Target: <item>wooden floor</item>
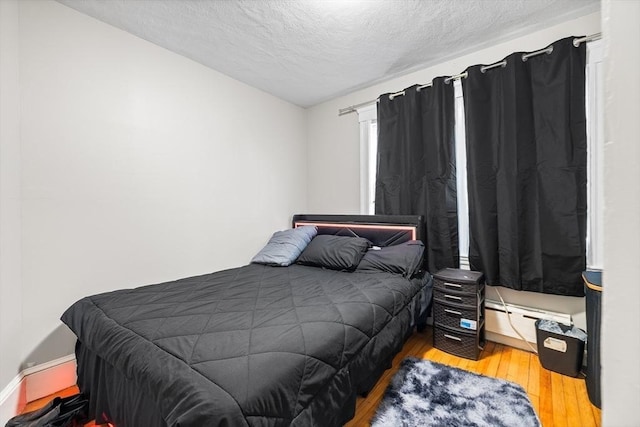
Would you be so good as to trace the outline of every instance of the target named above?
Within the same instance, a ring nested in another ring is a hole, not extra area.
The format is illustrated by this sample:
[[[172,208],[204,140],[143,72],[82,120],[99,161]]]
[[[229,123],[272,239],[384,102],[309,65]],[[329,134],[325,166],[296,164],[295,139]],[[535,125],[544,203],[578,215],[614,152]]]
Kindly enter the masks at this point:
[[[588,397],[584,380],[565,376],[544,369],[535,354],[499,344],[488,342],[481,354],[480,360],[473,361],[451,355],[432,347],[431,329],[429,328],[423,333],[416,333],[411,336],[401,351],[394,359],[392,368],[386,371],[373,389],[366,398],[358,398],[355,418],[345,426],[350,427],[369,425],[371,419],[393,374],[397,371],[400,361],[408,356],[423,358],[480,374],[504,379],[520,384],[526,391],[544,427],[601,426],[601,411],[591,404]],[[24,412],[38,409],[55,396],[65,396],[79,392],[75,386],[53,395],[28,404]],[[95,426],[94,422],[85,426]]]
[[[350,427],[369,425],[371,419],[391,378],[397,371],[401,360],[408,356],[412,356],[437,362],[480,374],[503,379],[520,384],[526,391],[544,427],[601,426],[601,411],[589,401],[584,380],[561,375],[543,368],[536,354],[491,342],[487,343],[478,361],[474,361],[451,355],[432,347],[431,327],[423,333],[413,333],[399,354],[394,358],[392,368],[386,371],[373,389],[366,398],[358,398],[355,418],[345,426]]]

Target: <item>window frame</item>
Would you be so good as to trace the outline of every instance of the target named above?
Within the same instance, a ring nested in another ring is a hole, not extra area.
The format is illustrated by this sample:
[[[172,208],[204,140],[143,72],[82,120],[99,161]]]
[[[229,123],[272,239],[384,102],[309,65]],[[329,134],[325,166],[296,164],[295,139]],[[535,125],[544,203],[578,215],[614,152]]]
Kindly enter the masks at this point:
[[[375,213],[375,180],[377,168],[377,102],[370,105],[357,109],[359,119],[360,131],[360,213],[366,215]]]
[[[467,177],[466,130],[465,125],[464,100],[461,80],[457,78],[454,82],[455,112],[455,133],[456,179],[457,203],[459,258],[460,269],[470,269],[468,256],[469,254],[469,241],[470,237]],[[459,165],[464,165],[464,167],[459,167]]]
[[[605,105],[604,88],[604,45],[602,40],[598,40],[587,43],[586,83],[586,98],[587,140],[587,154],[588,158],[587,167],[587,267],[590,270],[602,270],[603,265],[604,237],[604,181],[604,109]]]

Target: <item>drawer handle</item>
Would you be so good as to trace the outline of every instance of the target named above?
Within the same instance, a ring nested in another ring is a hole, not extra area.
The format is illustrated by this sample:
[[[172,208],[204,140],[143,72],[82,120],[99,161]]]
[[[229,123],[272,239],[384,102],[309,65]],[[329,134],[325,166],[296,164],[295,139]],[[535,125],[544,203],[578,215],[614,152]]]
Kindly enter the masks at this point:
[[[462,301],[462,298],[461,297],[445,294],[444,297],[450,299],[459,300],[457,301]]]
[[[462,285],[453,283],[445,282],[444,283],[445,288],[447,286],[457,288],[462,288]]]
[[[444,337],[446,337],[446,338],[458,341],[462,341],[462,339],[451,335],[445,334],[444,333]]]
[[[445,312],[451,314],[461,316],[462,313],[457,311],[446,309],[444,309]]]

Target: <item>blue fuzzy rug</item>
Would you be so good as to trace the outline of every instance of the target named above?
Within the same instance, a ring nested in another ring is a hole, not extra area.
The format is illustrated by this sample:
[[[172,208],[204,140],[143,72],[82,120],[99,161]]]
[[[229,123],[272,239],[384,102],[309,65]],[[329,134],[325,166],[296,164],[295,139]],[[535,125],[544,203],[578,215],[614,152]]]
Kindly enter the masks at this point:
[[[540,422],[523,388],[519,385],[499,379],[488,377],[429,361],[412,358],[407,358],[402,362],[399,370],[393,378],[372,421],[372,427],[395,426],[411,427],[429,426],[539,427]]]

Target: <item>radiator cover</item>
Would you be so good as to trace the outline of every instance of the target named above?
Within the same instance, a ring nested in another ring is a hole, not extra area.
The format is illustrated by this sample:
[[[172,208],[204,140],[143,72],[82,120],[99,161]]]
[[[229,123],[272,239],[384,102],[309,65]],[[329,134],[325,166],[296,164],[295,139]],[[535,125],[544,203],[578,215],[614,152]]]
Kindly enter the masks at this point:
[[[536,332],[535,321],[539,319],[544,319],[553,320],[563,324],[572,325],[572,319],[570,314],[549,311],[507,303],[506,306],[511,316],[511,322],[525,338],[529,342],[535,345],[537,341],[536,338]],[[485,308],[486,326],[486,332],[520,340],[521,339],[512,328],[507,317],[504,305],[500,301],[486,300]]]

